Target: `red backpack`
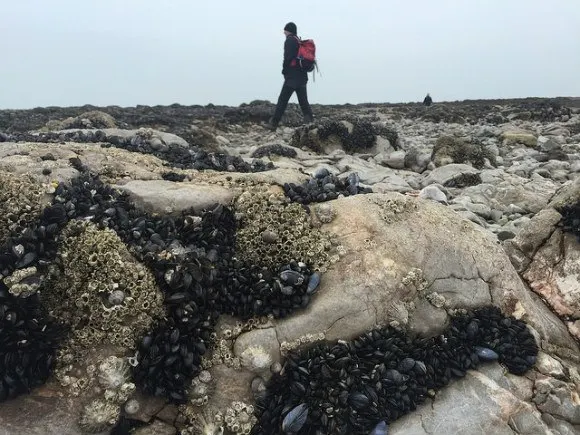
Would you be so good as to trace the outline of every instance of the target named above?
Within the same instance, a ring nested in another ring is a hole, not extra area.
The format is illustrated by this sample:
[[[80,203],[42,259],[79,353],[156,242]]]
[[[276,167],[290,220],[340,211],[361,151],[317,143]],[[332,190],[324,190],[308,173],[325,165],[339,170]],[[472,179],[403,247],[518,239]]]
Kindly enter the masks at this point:
[[[311,73],[317,65],[316,60],[315,54],[316,48],[314,41],[312,39],[302,40],[296,36],[296,38],[299,44],[299,48],[298,53],[296,59],[292,60],[290,65],[293,66],[299,65],[301,69]]]

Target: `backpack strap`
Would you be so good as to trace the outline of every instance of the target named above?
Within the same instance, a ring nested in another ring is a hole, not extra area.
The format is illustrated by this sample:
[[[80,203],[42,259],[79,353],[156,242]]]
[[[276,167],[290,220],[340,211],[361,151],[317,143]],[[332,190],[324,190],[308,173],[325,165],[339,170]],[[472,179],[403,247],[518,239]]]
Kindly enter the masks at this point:
[[[290,62],[290,66],[292,67],[296,67],[298,64],[298,60],[299,59],[295,58]],[[295,38],[298,43],[298,45],[302,44],[302,40],[296,35],[292,34],[292,37]]]

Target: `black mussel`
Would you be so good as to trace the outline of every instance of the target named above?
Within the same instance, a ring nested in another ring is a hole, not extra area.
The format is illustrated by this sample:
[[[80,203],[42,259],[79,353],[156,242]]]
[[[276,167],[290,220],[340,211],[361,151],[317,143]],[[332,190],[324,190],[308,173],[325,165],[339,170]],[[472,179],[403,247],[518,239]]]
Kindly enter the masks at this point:
[[[359,392],[354,392],[349,395],[349,403],[356,409],[362,409],[367,407],[370,403],[369,397],[367,396],[363,393]]]
[[[399,372],[403,373],[407,373],[411,371],[415,366],[416,363],[414,359],[410,358],[404,358],[404,359],[400,361],[397,368]]]
[[[485,361],[495,361],[499,359],[499,355],[494,351],[491,349],[479,346],[475,346],[474,349],[476,354],[480,360]]]
[[[388,435],[388,426],[385,421],[380,421],[372,430],[369,434],[370,435]]]
[[[351,172],[347,177],[347,181],[349,185],[358,187],[358,186],[360,182],[360,177],[358,173],[356,172]]]
[[[307,290],[306,289],[307,294],[311,294],[315,292],[320,284],[321,280],[321,276],[319,272],[314,272],[310,277],[308,281]]]
[[[296,271],[292,270],[283,270],[280,274],[280,279],[284,282],[290,285],[294,286],[301,285],[304,281],[304,275]]]
[[[308,413],[308,408],[306,404],[302,403],[289,411],[284,418],[282,422],[282,431],[287,434],[297,434],[302,428],[307,421]]]

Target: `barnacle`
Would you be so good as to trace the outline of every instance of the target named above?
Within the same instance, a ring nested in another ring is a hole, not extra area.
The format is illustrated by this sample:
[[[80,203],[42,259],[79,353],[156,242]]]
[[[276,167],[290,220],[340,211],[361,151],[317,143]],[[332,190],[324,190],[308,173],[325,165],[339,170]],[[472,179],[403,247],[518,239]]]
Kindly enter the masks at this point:
[[[190,387],[188,391],[189,396],[191,404],[198,406],[202,406],[207,404],[212,393],[213,393],[215,386],[212,381],[212,378],[210,372],[206,370],[202,370],[197,377],[193,379]]]
[[[8,288],[10,293],[16,296],[24,297],[28,297],[35,293],[39,288],[42,282],[43,276],[38,274],[37,269],[35,266],[22,269],[18,269],[5,279],[4,282]]]
[[[120,410],[119,406],[109,401],[102,399],[96,399],[88,404],[83,410],[82,414],[79,421],[79,426],[84,430],[90,433],[96,433],[104,431],[111,428],[115,424],[118,419],[120,414]]]
[[[129,365],[126,359],[114,356],[110,356],[98,365],[98,377],[100,385],[104,388],[109,389],[116,389],[120,387],[129,380],[130,373],[129,372]]]
[[[201,413],[187,405],[183,405],[179,408],[184,418],[188,421],[188,425],[180,431],[181,435],[223,435],[225,427],[222,413],[212,408],[204,408]]]
[[[163,312],[162,305],[162,296],[151,273],[130,255],[125,245],[113,231],[98,229],[94,224],[83,221],[71,221],[63,230],[61,243],[58,254],[59,267],[52,269],[41,297],[52,315],[69,325],[72,329],[72,335],[68,344],[77,353],[105,341],[118,346],[133,347],[136,339],[142,335]],[[130,298],[125,296],[125,288],[131,294]]]
[[[257,420],[254,415],[254,407],[243,402],[239,401],[234,401],[226,410],[224,417],[224,421],[227,429],[237,435],[249,434]]]
[[[19,233],[26,228],[39,217],[44,206],[49,203],[46,193],[46,187],[34,180],[31,176],[25,175],[13,176],[16,174],[0,170],[0,206],[0,236],[0,241],[4,241],[11,233]]]
[[[405,216],[414,211],[417,210],[417,202],[402,195],[385,198],[384,196],[370,195],[366,195],[365,199],[379,207],[379,215],[386,223],[393,223],[402,220]]]
[[[259,346],[250,346],[243,351],[240,356],[241,361],[241,365],[254,372],[267,371],[272,363],[272,359],[270,355],[263,347]]]
[[[330,223],[334,219],[336,215],[336,210],[329,204],[323,203],[314,207],[315,214],[321,223]]]
[[[330,241],[330,236],[318,229],[312,227],[309,217],[302,205],[295,203],[288,203],[286,198],[282,195],[274,195],[265,187],[255,187],[243,193],[237,200],[236,209],[244,214],[236,235],[236,250],[238,258],[243,259],[246,264],[268,267],[274,269],[293,260],[301,260],[316,270],[329,264],[328,251],[332,245]],[[267,243],[263,241],[262,234],[265,230],[275,231],[278,235],[277,243]]]

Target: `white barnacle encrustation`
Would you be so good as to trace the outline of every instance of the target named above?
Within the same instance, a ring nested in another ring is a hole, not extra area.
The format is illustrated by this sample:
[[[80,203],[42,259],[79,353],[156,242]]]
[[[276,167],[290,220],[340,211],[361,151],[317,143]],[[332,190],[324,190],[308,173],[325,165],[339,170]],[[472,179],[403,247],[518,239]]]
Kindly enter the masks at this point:
[[[118,405],[103,399],[97,399],[88,404],[83,410],[79,423],[80,427],[87,432],[92,433],[102,432],[111,428],[118,420],[120,413],[120,409]]]
[[[270,370],[269,369],[272,363],[272,358],[268,352],[261,346],[250,346],[241,353],[240,358],[242,366],[254,372],[258,372]]]
[[[114,306],[122,304],[125,298],[125,293],[121,290],[114,290],[109,294],[108,301],[110,304]]]
[[[226,410],[224,418],[227,429],[237,435],[249,434],[253,427],[257,421],[257,419],[254,415],[254,407],[243,402],[239,401],[234,401]]]
[[[99,383],[103,388],[110,389],[118,389],[129,380],[129,365],[126,359],[114,356],[110,356],[100,363],[98,367],[98,375]]]
[[[124,408],[125,412],[130,415],[134,414],[138,412],[140,408],[140,406],[139,402],[135,399],[130,399],[125,403]]]

